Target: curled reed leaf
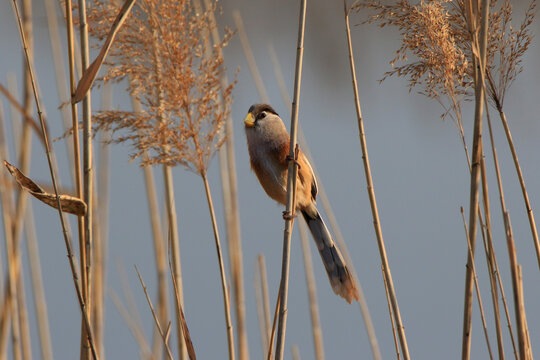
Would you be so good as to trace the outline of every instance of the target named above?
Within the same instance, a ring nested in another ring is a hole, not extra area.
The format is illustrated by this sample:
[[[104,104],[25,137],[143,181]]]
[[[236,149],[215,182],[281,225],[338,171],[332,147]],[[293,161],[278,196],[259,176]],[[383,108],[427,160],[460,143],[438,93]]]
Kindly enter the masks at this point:
[[[42,188],[26,176],[19,170],[17,168],[6,161],[4,163],[10,173],[21,187],[33,196],[44,203],[56,209],[58,208],[58,205],[56,195],[45,192]],[[66,195],[59,195],[59,199],[62,207],[62,211],[79,216],[83,216],[86,214],[87,206],[85,202],[78,198]]]

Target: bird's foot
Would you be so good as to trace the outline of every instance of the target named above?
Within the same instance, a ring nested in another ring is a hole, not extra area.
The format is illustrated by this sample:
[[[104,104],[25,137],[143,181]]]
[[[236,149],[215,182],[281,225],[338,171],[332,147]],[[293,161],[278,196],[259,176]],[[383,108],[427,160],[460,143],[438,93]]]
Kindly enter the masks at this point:
[[[294,212],[292,213],[288,211],[283,211],[282,214],[284,220],[293,220],[296,216],[296,214]]]
[[[297,166],[299,170],[301,167],[298,161],[299,149],[298,144],[296,144],[294,156],[293,158],[291,155],[287,155],[286,158],[287,162],[294,162]]]

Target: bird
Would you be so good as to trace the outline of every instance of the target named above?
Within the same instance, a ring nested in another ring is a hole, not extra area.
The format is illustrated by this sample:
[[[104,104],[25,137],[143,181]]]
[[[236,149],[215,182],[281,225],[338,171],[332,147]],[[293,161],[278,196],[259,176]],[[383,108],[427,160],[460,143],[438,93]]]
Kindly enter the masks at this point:
[[[290,137],[282,120],[274,109],[269,104],[254,104],[249,109],[244,121],[247,143],[251,166],[263,189],[269,197],[281,204],[286,205],[287,199],[287,181],[290,141]],[[350,303],[354,300],[359,301],[359,294],[354,281],[343,257],[335,243],[316,206],[316,198],[318,190],[317,183],[313,170],[307,158],[300,149],[296,161],[298,165],[298,172],[296,184],[296,210],[300,211],[309,228],[321,257],[333,291]]]

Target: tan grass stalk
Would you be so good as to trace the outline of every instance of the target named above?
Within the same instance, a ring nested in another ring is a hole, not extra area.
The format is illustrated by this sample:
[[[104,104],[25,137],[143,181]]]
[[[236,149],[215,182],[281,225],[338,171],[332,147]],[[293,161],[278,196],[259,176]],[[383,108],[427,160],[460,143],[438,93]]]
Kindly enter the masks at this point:
[[[168,312],[168,300],[167,269],[167,259],[163,235],[161,228],[161,218],[156,189],[153,167],[149,166],[142,167],[144,177],[146,193],[148,202],[153,239],[156,266],[158,289],[158,300],[157,309],[158,317],[161,323],[166,323],[169,317]],[[152,352],[157,359],[161,356],[161,340],[156,328],[154,335],[153,348]],[[133,108],[135,112],[142,112],[142,106],[135,96],[131,96]],[[148,160],[148,154],[143,154],[143,161]]]
[[[173,270],[171,261],[169,259],[169,267],[173,284],[175,297],[177,298],[176,303],[178,305],[180,317],[184,339],[186,346],[187,353],[190,359],[191,360],[196,360],[196,357],[194,347],[192,343],[189,331],[187,325],[179,296],[178,286],[173,275]],[[170,322],[169,327],[170,329]]]
[[[161,327],[160,322],[156,313],[149,295],[145,284],[139,271],[136,265],[135,264],[135,268],[138,276],[145,295],[147,302],[149,306],[156,325],[162,338],[162,340],[166,350],[168,358],[171,360],[174,360],[173,356],[170,349],[168,345],[166,336]]]
[[[144,333],[140,325],[134,318],[132,313],[125,307],[120,299],[117,294],[113,290],[109,289],[108,293],[113,303],[119,312],[122,318],[130,330],[133,336],[139,345],[140,349],[141,358],[146,359],[152,359],[152,353],[147,341]]]
[[[510,148],[516,171],[522,192],[529,221],[539,267],[540,267],[540,244],[533,211],[526,188],[524,178],[518,158],[515,146],[501,101],[495,88],[495,84],[489,73],[487,77],[489,86],[491,90],[490,94],[495,103],[495,106],[499,114],[505,133],[509,148]]]
[[[299,349],[297,345],[293,345],[291,348],[291,349],[293,360],[301,360]]]
[[[487,328],[480,291],[478,283],[477,274],[475,267],[474,258],[474,254],[473,254],[470,240],[468,236],[469,233],[467,228],[467,224],[465,218],[463,207],[461,207],[460,210],[462,216],[466,237],[469,253],[470,258],[471,257],[472,261],[471,261],[473,277],[475,286],[478,303],[480,311],[483,328],[484,333],[487,347],[490,359],[494,360],[489,339]]]
[[[272,328],[270,333],[269,344],[268,349],[267,360],[271,360],[273,355],[275,337],[278,317],[280,306],[281,295],[282,287],[280,283],[278,295],[276,301],[275,310],[274,312]]]
[[[17,296],[16,280],[18,276],[16,265],[18,254],[15,254],[15,246],[13,236],[13,216],[14,212],[9,190],[7,188],[8,183],[5,174],[2,175],[2,185],[0,193],[0,200],[2,204],[2,212],[4,228],[4,236],[6,256],[7,278],[4,284],[5,288],[3,295],[2,323],[0,329],[0,357],[7,353],[7,339],[9,331],[9,325],[11,325],[11,342],[13,359],[18,360],[22,359],[22,350],[20,342],[20,328],[18,302],[15,300]],[[2,155],[7,156],[8,149],[3,124],[3,114],[0,114],[2,118],[2,128],[0,140]]]
[[[220,270],[221,281],[222,287],[227,334],[229,360],[235,360],[234,338],[230,310],[230,301],[228,293],[228,287],[222,254],[220,241],[216,218],[209,185],[207,177],[205,172],[201,172],[201,176],[204,184],[209,210],[211,218],[214,237]]]
[[[501,325],[496,277],[495,262],[495,252],[492,240],[490,207],[489,198],[487,177],[484,152],[482,148],[481,167],[482,195],[482,201],[484,209],[485,219],[485,226],[481,226],[484,230],[482,233],[487,265],[490,281],[491,296],[493,308],[495,327],[497,339],[497,346],[499,357],[499,359],[505,359],[504,353],[502,329]],[[479,209],[479,219],[481,215]],[[486,115],[487,113],[487,106],[486,108]]]
[[[296,205],[295,195],[298,169],[298,164],[294,161],[289,161],[288,167],[287,188],[287,200],[284,219],[285,223],[283,246],[283,252],[281,278],[280,285],[280,306],[276,345],[276,360],[283,359],[285,343],[286,322],[288,313],[287,305],[291,240],[292,231],[294,224],[294,220]],[[298,124],[298,116],[303,58],[305,25],[307,1],[302,0],[300,5],[298,34],[293,97],[291,116],[289,159],[297,159],[299,149],[296,141]]]
[[[525,311],[524,307],[522,285],[519,266],[517,259],[516,251],[510,219],[508,212],[505,212],[507,243],[510,261],[510,267],[512,279],[514,303],[518,341],[519,353],[519,360],[529,360],[527,344],[530,343],[528,336]]]
[[[235,23],[246,59],[255,83],[262,102],[269,103],[269,98],[265,88],[252,51],[247,36],[241,15],[238,10],[233,10],[233,16]]]
[[[40,341],[40,358],[44,360],[53,360],[53,355],[50,330],[47,309],[47,305],[43,283],[42,272],[41,268],[37,238],[35,231],[34,218],[32,208],[30,205],[26,212],[25,226],[26,232],[26,241],[33,292],[34,304],[37,320],[38,333]]]
[[[315,360],[322,360],[325,358],[324,353],[324,347],[319,310],[317,299],[317,293],[310,246],[305,223],[301,221],[298,227],[301,241],[304,264],[306,281],[308,292],[311,322],[311,327],[315,352]]]
[[[497,183],[498,187],[500,204],[502,213],[503,223],[505,228],[505,232],[508,233],[506,218],[506,211],[507,213],[502,184],[502,180],[500,172],[498,158],[493,136],[491,121],[489,115],[489,111],[486,111],[490,140],[495,171],[497,179]],[[495,269],[503,303],[506,319],[515,357],[517,360],[518,355],[515,341],[509,314],[508,308],[504,291],[496,258],[493,252]]]
[[[95,202],[94,203],[96,216],[94,218],[93,231],[94,229],[94,273],[92,287],[94,290],[92,293],[92,302],[94,305],[92,309],[92,316],[96,341],[96,345],[102,358],[104,355],[104,341],[105,325],[104,321],[105,305],[104,288],[106,280],[107,249],[108,237],[109,197],[109,178],[110,172],[109,165],[110,151],[109,144],[111,137],[110,132],[104,131],[100,133],[99,141],[102,145],[99,148],[99,157],[98,182],[99,198],[94,191]],[[102,96],[101,107],[105,110],[112,109],[112,84],[106,82],[102,89]]]
[[[258,318],[259,328],[260,332],[262,353],[264,358],[268,352],[270,332],[270,319],[268,295],[267,289],[266,278],[262,276],[267,274],[264,263],[264,256],[259,253],[256,269],[254,280]],[[266,287],[266,293],[264,292]]]
[[[86,315],[90,319],[93,305],[91,302],[92,297],[91,292],[91,283],[93,248],[93,233],[92,233],[94,205],[93,204],[93,162],[91,108],[91,95],[88,91],[83,100],[82,108],[83,142],[83,199],[87,206],[87,212],[84,218],[84,243],[79,245],[80,261],[82,280],[83,297],[86,303]],[[82,70],[84,75],[90,64],[89,57],[88,26],[86,20],[86,0],[78,0],[79,20],[79,30],[81,49]],[[89,358],[89,353],[86,330],[82,324],[81,339],[81,360],[85,360]]]
[[[70,93],[68,87],[68,83],[65,72],[64,54],[62,46],[62,38],[59,30],[57,8],[59,2],[52,0],[44,0],[47,19],[47,29],[50,35],[49,37],[55,72],[57,93],[60,104],[65,105],[60,108],[65,131],[71,130],[73,125],[70,118],[70,109],[67,105],[70,101]],[[74,164],[74,157],[75,151],[73,147],[73,143],[69,141],[63,141],[66,147],[68,159],[70,164]],[[69,168],[73,184],[75,184],[75,165]]]
[[[373,324],[365,296],[345,241],[343,237],[338,223],[331,205],[328,198],[321,178],[318,174],[316,164],[312,157],[306,140],[303,134],[302,128],[299,125],[299,130],[298,134],[300,147],[309,161],[317,180],[318,190],[318,197],[328,218],[330,227],[346,261],[349,267],[358,291],[359,297],[358,303],[361,310],[364,322],[374,359],[380,360],[381,356]],[[289,105],[291,102],[285,84],[282,73],[280,64],[272,44],[269,47],[269,53],[273,63],[276,78],[284,103]]]
[[[245,360],[249,359],[249,353],[246,320],[243,257],[241,238],[236,164],[234,149],[234,136],[233,119],[229,114],[225,122],[224,132],[226,137],[224,145],[224,150],[220,149],[220,159],[221,167],[225,170],[222,179],[224,190],[224,199],[227,229],[227,236],[229,247],[229,253],[235,308],[238,338],[238,354],[240,360]],[[213,6],[211,0],[204,0],[205,9],[209,12],[209,19],[211,23],[211,33],[214,45],[222,52],[221,48],[217,45],[221,43],[221,39],[218,30],[214,14],[211,10]],[[228,88],[229,84],[226,73],[223,71],[221,80],[223,88]],[[228,179],[223,179],[225,175]]]
[[[390,298],[389,296],[388,285],[386,278],[386,275],[385,275],[383,266],[381,264],[381,269],[383,277],[385,287],[385,291],[388,308],[389,315],[391,320],[392,332],[394,343],[396,354],[396,359],[399,360],[401,359],[397,336],[395,326],[394,316],[393,316]]]
[[[9,330],[11,323],[11,314],[10,310],[11,306],[11,299],[8,286],[9,286],[8,279],[1,283],[3,290],[0,294],[0,358],[7,358],[8,336]],[[7,244],[8,239],[11,235],[12,212],[10,199],[7,195],[12,193],[11,189],[8,187],[7,174],[4,172],[0,172],[0,200],[2,207],[2,214],[4,238]],[[8,148],[6,140],[4,124],[4,116],[2,103],[0,100],[0,157],[4,158],[8,158]],[[9,254],[7,251],[5,258],[9,260]],[[0,279],[3,279],[4,274],[3,273]],[[9,275],[9,266],[8,268],[8,277]]]
[[[67,232],[61,207],[54,170],[45,121],[43,117],[40,103],[38,99],[37,90],[31,62],[28,53],[26,38],[22,27],[22,23],[17,3],[13,0],[12,3],[15,10],[16,16],[18,22],[22,45],[25,53],[26,65],[28,69],[32,85],[32,89],[43,136],[49,168],[55,194],[57,198],[58,210],[63,235],[67,251],[76,291],[79,303],[86,327],[90,348],[95,359],[98,358],[94,345],[92,331],[86,310],[86,304],[82,296],[82,292],[78,281],[79,277],[77,269],[74,262],[70,239]]]
[[[384,271],[387,280],[389,293],[398,333],[403,357],[406,360],[410,359],[406,337],[392,278],[384,244],[375,195],[365,136],[362,114],[359,99],[354,61],[354,57],[352,49],[349,21],[349,11],[345,2],[345,21],[348,44],[349,57],[357,117],[358,122],[359,134],[362,150],[362,155],[367,185],[367,189],[370,200],[374,226],[378,244],[381,259]]]
[[[468,360],[470,356],[472,316],[473,284],[472,263],[475,250],[475,246],[477,230],[479,195],[480,171],[480,160],[482,153],[482,118],[483,110],[486,51],[488,32],[489,10],[490,0],[482,0],[482,13],[474,13],[479,19],[473,18],[469,15],[469,29],[473,37],[471,45],[477,54],[474,59],[475,67],[475,109],[471,169],[469,216],[469,238],[471,246],[471,250],[467,257],[467,267],[466,271],[464,305],[462,344],[462,360]],[[476,33],[476,22],[479,21],[479,33]],[[469,12],[471,12],[471,6],[468,6]]]
[[[24,279],[22,270],[20,271],[17,285],[17,294],[18,310],[19,322],[21,326],[20,330],[21,338],[21,345],[23,353],[23,358],[27,360],[32,360],[32,354],[30,332],[29,321],[28,316],[26,296]]]

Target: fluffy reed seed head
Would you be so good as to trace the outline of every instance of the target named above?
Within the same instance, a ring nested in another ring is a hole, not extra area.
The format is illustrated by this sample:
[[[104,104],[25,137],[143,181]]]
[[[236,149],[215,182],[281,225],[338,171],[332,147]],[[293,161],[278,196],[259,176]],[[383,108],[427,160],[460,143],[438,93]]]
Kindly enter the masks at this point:
[[[396,51],[396,55],[390,62],[394,70],[386,72],[381,82],[390,76],[396,75],[407,78],[410,92],[414,88],[420,88],[419,93],[438,100],[445,109],[443,117],[449,114],[459,122],[461,118],[461,102],[471,97],[471,88],[474,84],[472,67],[474,63],[471,48],[471,36],[466,19],[465,5],[463,0],[441,0],[423,1],[413,4],[409,1],[403,0],[387,5],[375,0],[354,4],[353,10],[369,9],[370,14],[366,22],[378,24],[380,27],[391,26],[398,28],[402,39],[400,48]],[[511,27],[512,7],[509,0],[505,0],[501,2],[491,1],[487,53],[487,76],[491,82],[488,87],[488,94],[493,102],[502,104],[505,93],[522,69],[522,58],[529,46],[532,38],[529,29],[535,15],[536,0],[532,0],[519,29]],[[396,66],[399,61],[406,64]],[[414,59],[409,61],[409,55]]]
[[[135,150],[131,159],[141,156],[141,165],[159,164],[182,165],[192,171],[202,174],[206,172],[209,161],[225,140],[219,134],[229,113],[234,83],[225,87],[221,81],[225,69],[222,51],[231,36],[231,31],[226,29],[223,41],[211,47],[207,40],[212,28],[210,16],[216,9],[215,2],[211,9],[199,14],[189,0],[139,0],[117,36],[110,51],[108,60],[111,65],[102,80],[119,82],[125,80],[128,85],[128,91],[139,100],[143,107],[142,111],[108,111],[95,114],[96,130],[113,130],[113,142],[129,142]],[[88,8],[89,33],[100,40],[104,39],[119,8],[107,1],[94,0]]]

